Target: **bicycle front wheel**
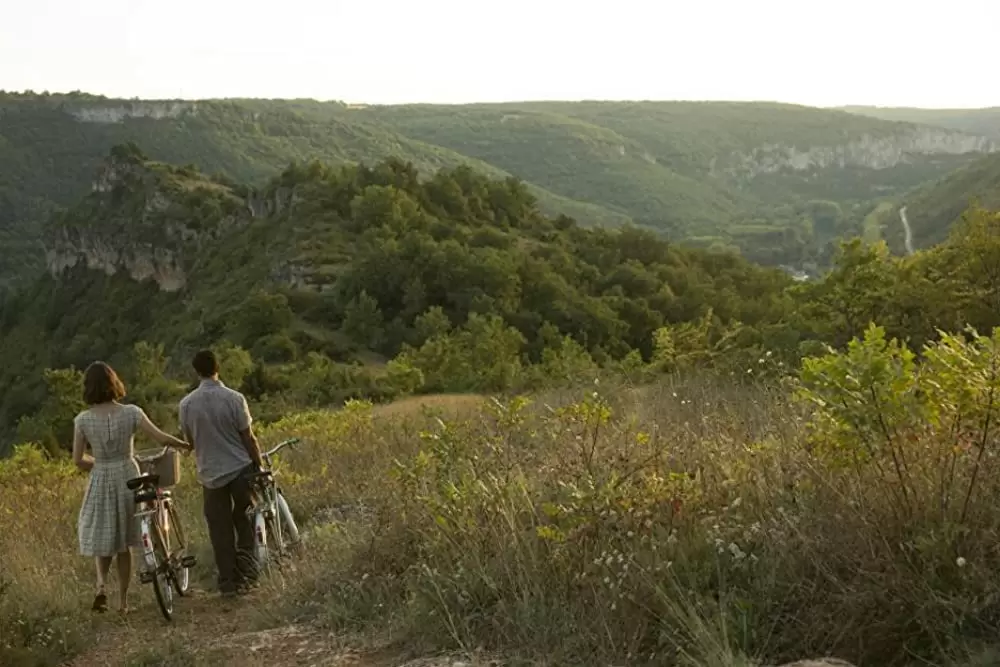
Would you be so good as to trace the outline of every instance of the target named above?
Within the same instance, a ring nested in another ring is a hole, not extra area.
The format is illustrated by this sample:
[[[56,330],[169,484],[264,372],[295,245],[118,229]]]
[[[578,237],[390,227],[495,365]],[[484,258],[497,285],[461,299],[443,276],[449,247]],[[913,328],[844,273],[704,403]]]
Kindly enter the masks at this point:
[[[167,621],[172,621],[173,608],[173,586],[171,582],[171,564],[169,560],[169,550],[158,524],[152,534],[155,569],[152,581],[157,602],[162,614]]]
[[[301,553],[303,546],[300,532],[296,524],[288,504],[282,493],[278,491],[276,500],[281,525],[282,525],[286,543],[295,553]]]
[[[252,516],[253,520],[254,542],[254,556],[257,562],[257,567],[263,572],[269,571],[269,562],[270,550],[268,530],[268,526],[262,511],[255,511]]]
[[[175,537],[175,545],[174,552],[170,554],[171,576],[171,582],[178,595],[183,597],[189,591],[190,577],[190,564],[193,559],[186,554],[187,545],[181,523],[177,511],[172,503],[168,506],[169,524]]]

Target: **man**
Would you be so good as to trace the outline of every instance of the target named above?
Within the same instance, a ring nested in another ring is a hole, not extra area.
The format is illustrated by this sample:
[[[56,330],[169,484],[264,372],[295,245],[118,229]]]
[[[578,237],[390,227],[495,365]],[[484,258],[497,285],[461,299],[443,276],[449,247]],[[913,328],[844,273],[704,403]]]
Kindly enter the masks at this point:
[[[218,572],[219,591],[225,596],[242,593],[257,583],[257,566],[253,553],[254,540],[251,522],[246,512],[251,503],[251,488],[245,475],[261,466],[261,456],[258,443],[252,429],[252,420],[246,400],[242,394],[227,387],[220,381],[218,359],[211,350],[202,350],[194,356],[192,364],[200,379],[200,385],[181,401],[179,407],[180,424],[187,441],[193,445],[199,482],[203,485],[203,505]]]

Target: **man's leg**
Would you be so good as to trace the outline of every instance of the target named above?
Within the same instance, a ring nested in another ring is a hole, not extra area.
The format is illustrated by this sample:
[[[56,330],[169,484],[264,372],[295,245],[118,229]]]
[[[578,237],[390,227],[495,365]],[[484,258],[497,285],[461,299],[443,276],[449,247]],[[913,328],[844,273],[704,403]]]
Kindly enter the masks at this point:
[[[233,502],[232,509],[232,523],[235,529],[237,558],[237,576],[244,581],[251,583],[255,582],[259,575],[259,568],[254,555],[255,538],[251,520],[246,511],[252,504],[250,483],[245,476],[249,469],[239,475],[230,485]]]
[[[215,489],[203,488],[204,512],[218,572],[218,583],[220,592],[225,593],[235,592],[237,585],[237,563],[236,548],[232,515],[232,500],[228,486]]]

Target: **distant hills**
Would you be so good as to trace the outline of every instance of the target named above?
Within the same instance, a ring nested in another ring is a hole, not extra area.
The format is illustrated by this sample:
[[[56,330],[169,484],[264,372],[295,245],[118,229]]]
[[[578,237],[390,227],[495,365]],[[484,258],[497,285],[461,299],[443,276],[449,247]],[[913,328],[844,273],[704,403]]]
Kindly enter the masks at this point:
[[[930,125],[967,133],[1000,139],[1000,107],[976,109],[928,109],[897,107],[846,106],[839,109],[848,112],[885,120]]]
[[[1000,207],[1000,155],[988,155],[937,180],[923,184],[898,197],[894,207],[883,209],[877,216],[883,235],[896,252],[904,251],[904,233],[898,218],[898,208],[904,205],[913,236],[913,243],[916,248],[924,248],[943,242],[964,211],[973,203],[990,209]],[[890,121],[918,123],[1000,139],[1000,107],[977,109],[933,109],[851,106],[841,110]]]
[[[0,93],[0,285],[41,270],[43,251],[39,234],[42,222],[89,191],[101,160],[112,146],[134,140],[152,159],[194,166],[239,182],[260,183],[290,162],[372,163],[392,157],[413,163],[423,174],[464,164],[495,179],[512,175],[522,179],[545,213],[568,215],[584,224],[614,226],[632,222],[695,245],[735,249],[754,261],[795,266],[823,265],[837,238],[860,233],[875,206],[942,177],[997,149],[1000,139],[988,132],[870,117],[857,113],[769,103],[601,102],[369,107],[301,100],[247,100],[163,101],[116,100],[84,94],[48,95]]]

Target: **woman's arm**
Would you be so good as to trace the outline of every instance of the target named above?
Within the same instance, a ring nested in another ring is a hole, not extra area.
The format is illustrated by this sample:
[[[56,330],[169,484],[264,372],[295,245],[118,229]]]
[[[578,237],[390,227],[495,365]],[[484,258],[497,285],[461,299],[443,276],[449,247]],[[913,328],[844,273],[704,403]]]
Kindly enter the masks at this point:
[[[73,458],[74,462],[78,468],[85,471],[93,469],[94,461],[93,457],[85,453],[87,443],[86,439],[78,425],[74,425]]]
[[[148,417],[143,410],[140,416],[139,426],[140,430],[155,441],[163,445],[177,449],[189,451],[194,448],[186,442],[168,434],[159,429]]]

